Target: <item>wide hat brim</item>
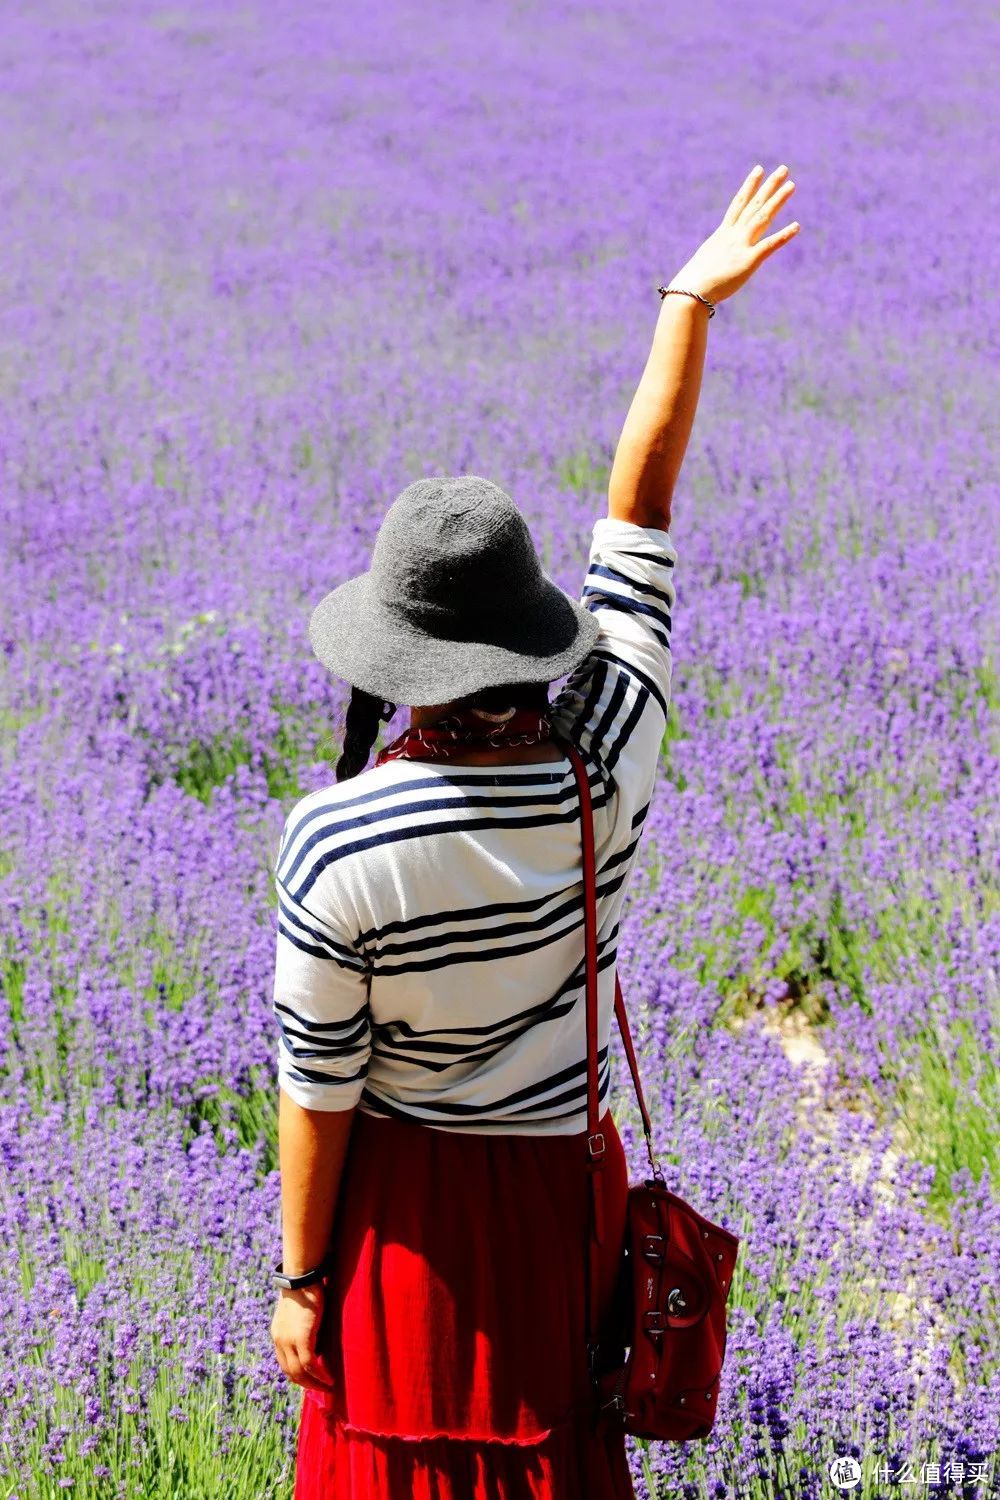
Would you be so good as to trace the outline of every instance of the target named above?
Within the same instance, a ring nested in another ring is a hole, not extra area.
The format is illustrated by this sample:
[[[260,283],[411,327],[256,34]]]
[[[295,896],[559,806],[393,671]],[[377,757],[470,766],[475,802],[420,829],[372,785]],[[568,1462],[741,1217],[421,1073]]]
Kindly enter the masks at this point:
[[[418,626],[400,609],[376,596],[368,571],[337,586],[318,603],[310,616],[309,637],[314,654],[329,671],[347,682],[395,704],[417,707],[444,703],[488,687],[517,682],[549,682],[573,671],[592,650],[601,627],[595,615],[569,596],[544,573],[531,601],[513,600],[501,619],[457,622],[444,616],[435,622],[433,634],[424,623]]]

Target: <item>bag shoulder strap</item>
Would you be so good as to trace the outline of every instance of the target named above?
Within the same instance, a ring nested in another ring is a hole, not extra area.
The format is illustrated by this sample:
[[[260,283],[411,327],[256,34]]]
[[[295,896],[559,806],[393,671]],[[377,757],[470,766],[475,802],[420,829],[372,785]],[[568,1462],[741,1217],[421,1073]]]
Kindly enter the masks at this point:
[[[580,802],[583,867],[586,998],[587,1074],[587,1149],[591,1199],[591,1211],[587,1250],[587,1274],[586,1333],[589,1359],[593,1360],[598,1346],[600,1246],[604,1243],[603,1168],[605,1149],[603,1133],[598,1130],[597,1022],[598,1016],[596,866],[592,800],[586,767],[576,747],[560,739],[573,767]],[[615,983],[615,1010],[641,1114],[649,1158],[655,1178],[662,1182],[662,1173],[653,1155],[650,1117],[645,1102],[633,1044],[617,973]]]
[[[584,924],[586,964],[587,1094],[587,1127],[589,1137],[598,1131],[597,1037],[598,986],[597,982],[596,877],[593,814],[589,778],[581,756],[573,744],[562,742],[572,763],[577,783],[581,812],[584,880]],[[651,1138],[651,1123],[645,1101],[633,1043],[616,968],[615,981],[615,1011],[647,1139]]]

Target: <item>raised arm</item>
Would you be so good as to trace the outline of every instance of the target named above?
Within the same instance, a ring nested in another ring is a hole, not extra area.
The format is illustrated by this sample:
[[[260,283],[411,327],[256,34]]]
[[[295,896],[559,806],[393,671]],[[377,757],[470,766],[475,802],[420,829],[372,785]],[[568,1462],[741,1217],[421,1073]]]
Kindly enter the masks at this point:
[[[670,295],[663,297],[650,354],[621,432],[609,481],[609,516],[647,527],[669,530],[673,492],[691,433],[700,392],[707,340],[708,308],[694,297]],[[794,237],[800,226],[796,221],[764,239],[758,238],[794,190],[794,182],[784,181],[788,168],[782,164],[763,182],[761,165],[753,168],[732,200],[721,223],[667,286],[698,293],[715,304],[733,295],[774,251]]]

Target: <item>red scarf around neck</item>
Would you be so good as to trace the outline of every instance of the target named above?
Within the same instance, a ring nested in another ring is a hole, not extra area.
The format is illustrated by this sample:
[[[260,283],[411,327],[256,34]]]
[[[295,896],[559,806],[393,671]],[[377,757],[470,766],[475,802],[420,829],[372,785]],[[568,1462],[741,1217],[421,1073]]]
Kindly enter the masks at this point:
[[[460,757],[466,748],[499,747],[538,743],[551,739],[551,724],[544,712],[517,708],[510,718],[499,724],[492,724],[476,716],[471,709],[454,710],[433,725],[422,728],[410,727],[379,752],[375,761],[376,766],[395,758],[418,759],[448,759]]]

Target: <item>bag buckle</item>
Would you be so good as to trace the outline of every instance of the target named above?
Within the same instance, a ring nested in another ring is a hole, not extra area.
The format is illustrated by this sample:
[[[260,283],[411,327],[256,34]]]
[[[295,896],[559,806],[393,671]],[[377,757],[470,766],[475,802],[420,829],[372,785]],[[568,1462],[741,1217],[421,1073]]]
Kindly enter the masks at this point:
[[[660,1309],[652,1309],[645,1312],[643,1316],[643,1326],[645,1331],[655,1337],[661,1336],[666,1330],[666,1324],[663,1313]]]
[[[645,1234],[642,1240],[642,1253],[646,1259],[655,1265],[661,1264],[664,1258],[666,1241],[666,1237],[659,1234]]]
[[[680,1287],[672,1287],[668,1294],[667,1301],[667,1310],[669,1315],[676,1316],[681,1316],[689,1311],[689,1304]]]
[[[595,1161],[599,1160],[604,1156],[605,1150],[605,1141],[603,1133],[599,1131],[587,1136],[587,1143],[588,1153],[591,1161]]]

